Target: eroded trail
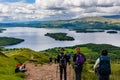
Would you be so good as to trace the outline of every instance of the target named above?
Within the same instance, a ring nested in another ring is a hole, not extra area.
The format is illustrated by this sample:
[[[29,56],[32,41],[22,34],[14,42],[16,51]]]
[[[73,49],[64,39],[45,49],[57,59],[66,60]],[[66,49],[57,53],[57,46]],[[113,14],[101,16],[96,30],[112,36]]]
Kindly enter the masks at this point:
[[[24,74],[26,74],[26,80],[60,80],[59,77],[59,68],[58,64],[54,64],[50,65],[50,64],[43,65],[32,63],[27,63],[26,68],[27,66],[28,71]],[[67,80],[73,80],[73,73],[72,68],[69,64],[67,67]]]

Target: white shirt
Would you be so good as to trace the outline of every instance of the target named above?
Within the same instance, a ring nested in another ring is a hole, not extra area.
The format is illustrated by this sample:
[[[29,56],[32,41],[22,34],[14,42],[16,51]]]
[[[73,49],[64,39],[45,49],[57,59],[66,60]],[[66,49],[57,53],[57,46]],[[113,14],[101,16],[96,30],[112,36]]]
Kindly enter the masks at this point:
[[[99,68],[100,59],[98,58],[95,63],[94,67],[94,71],[98,66]]]

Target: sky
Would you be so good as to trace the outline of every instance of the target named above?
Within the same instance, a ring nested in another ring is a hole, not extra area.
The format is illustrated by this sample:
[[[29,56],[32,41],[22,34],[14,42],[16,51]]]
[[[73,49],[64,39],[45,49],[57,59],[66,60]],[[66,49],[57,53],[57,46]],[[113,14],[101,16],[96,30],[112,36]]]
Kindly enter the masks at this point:
[[[71,19],[87,17],[99,16],[108,15],[120,15],[120,0],[0,0],[0,22],[16,21],[20,21],[43,20],[62,20]]]

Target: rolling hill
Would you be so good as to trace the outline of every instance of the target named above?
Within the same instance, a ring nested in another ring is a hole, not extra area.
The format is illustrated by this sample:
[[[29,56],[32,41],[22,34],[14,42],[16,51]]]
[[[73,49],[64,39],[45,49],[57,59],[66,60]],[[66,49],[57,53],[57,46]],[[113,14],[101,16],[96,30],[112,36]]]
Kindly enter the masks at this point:
[[[84,30],[87,29],[101,29],[105,30],[107,29],[120,30],[120,19],[109,18],[101,17],[86,17],[88,18],[75,19],[69,20],[65,20],[49,21],[38,21],[34,22],[36,21],[31,22],[15,23],[0,23],[1,28],[2,27],[6,26],[7,27],[17,27],[15,26],[19,27],[17,26],[22,27],[30,27],[45,28],[66,28],[75,30],[78,29]]]

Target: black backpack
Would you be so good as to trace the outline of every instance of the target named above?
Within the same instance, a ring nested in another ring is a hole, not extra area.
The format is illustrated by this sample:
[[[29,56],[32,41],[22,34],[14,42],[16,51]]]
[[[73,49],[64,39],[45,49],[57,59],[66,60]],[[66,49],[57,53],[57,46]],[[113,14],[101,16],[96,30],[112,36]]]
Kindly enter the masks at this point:
[[[98,73],[101,75],[110,75],[111,71],[110,64],[110,58],[107,56],[102,56],[98,59],[100,59],[99,68],[98,69]]]
[[[62,54],[59,54],[60,60],[59,64],[61,65],[59,66],[63,66],[63,67],[67,65],[66,55]]]

